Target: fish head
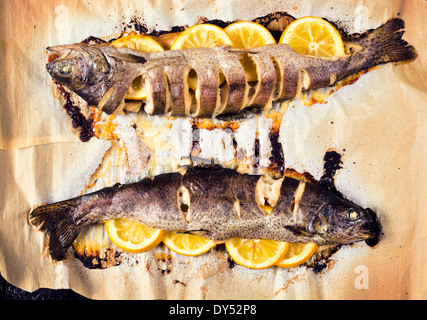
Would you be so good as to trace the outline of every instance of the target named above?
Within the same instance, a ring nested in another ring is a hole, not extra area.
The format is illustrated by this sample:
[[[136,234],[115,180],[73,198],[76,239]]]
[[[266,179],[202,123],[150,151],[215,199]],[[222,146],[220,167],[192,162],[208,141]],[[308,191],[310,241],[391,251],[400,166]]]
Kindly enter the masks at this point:
[[[333,205],[327,204],[322,207],[310,222],[309,229],[330,243],[348,244],[351,243],[365,240],[368,245],[372,246],[378,243],[381,229],[377,216],[373,210],[367,209],[354,205]]]
[[[59,83],[77,92],[89,87],[105,78],[110,73],[110,65],[105,55],[97,47],[78,45],[65,45],[49,47],[46,49],[50,54],[50,62],[45,66],[50,75]]]

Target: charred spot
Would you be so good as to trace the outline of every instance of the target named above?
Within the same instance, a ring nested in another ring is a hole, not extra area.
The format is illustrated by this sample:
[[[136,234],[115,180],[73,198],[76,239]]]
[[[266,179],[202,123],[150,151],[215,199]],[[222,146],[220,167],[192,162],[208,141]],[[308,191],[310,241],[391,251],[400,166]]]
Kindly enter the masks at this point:
[[[342,168],[341,154],[340,154],[333,150],[328,150],[325,154],[323,161],[324,161],[323,174],[319,181],[319,183],[323,188],[332,192],[342,197],[342,195],[336,188],[334,179],[336,172]]]
[[[277,41],[279,40],[284,30],[289,24],[295,20],[295,18],[286,12],[282,11],[272,13],[268,14],[262,17],[255,18],[252,22],[258,23],[262,25],[268,29],[276,40]]]
[[[90,45],[106,43],[106,41],[101,39],[97,37],[91,36],[90,36],[87,38],[80,42],[82,43]]]
[[[180,284],[185,287],[187,286],[184,282],[177,280],[175,280],[174,279],[173,284]]]
[[[331,247],[321,251],[310,258],[306,263],[302,264],[306,266],[307,268],[311,268],[315,274],[321,273],[325,270],[328,270],[332,268],[335,263],[331,258],[341,247],[341,245],[333,247]]]
[[[64,99],[65,103],[63,107],[71,121],[72,127],[79,131],[79,137],[82,142],[88,141],[94,136],[93,127],[93,120],[90,118],[86,118],[81,112],[79,107],[73,104],[71,98],[70,93],[65,90],[62,85],[53,80],[57,87],[58,91]]]
[[[294,17],[283,11],[279,11],[257,18],[253,19],[253,21],[262,25],[268,29],[272,34],[274,38],[278,41],[283,31],[289,24],[295,20]],[[141,34],[147,34],[156,37],[166,34],[181,32],[188,28],[188,25],[174,26],[167,30],[149,30],[143,18],[135,15],[127,22],[122,22],[122,33],[123,33],[129,30],[134,30]],[[238,20],[226,21],[219,19],[209,19],[205,17],[200,17],[198,22],[195,24],[212,24],[222,28],[224,28]],[[88,37],[93,38],[98,39],[95,37]]]
[[[112,258],[110,254],[105,255],[105,258],[100,258],[99,254],[93,255],[87,255],[86,252],[82,254],[79,254],[79,253],[75,251],[74,253],[74,257],[78,259],[83,265],[85,267],[89,269],[105,269],[113,266],[117,266],[121,264],[120,253],[120,252],[110,249],[106,250],[110,252],[114,252],[114,258],[113,256]]]
[[[128,24],[125,26],[128,28],[130,28],[140,33],[146,33],[148,32],[148,28],[147,27],[144,23],[144,21],[140,21],[142,20],[137,16],[132,16]]]
[[[254,150],[254,154],[255,160],[254,167],[258,167],[259,163],[260,147],[260,143],[258,135],[258,131],[256,134]]]
[[[233,134],[232,139],[233,148],[236,150],[238,146],[238,144],[236,140],[234,135]]]
[[[315,273],[321,273],[327,266],[327,262],[323,260],[319,261],[315,261],[312,268]]]
[[[152,35],[150,36],[158,37],[165,34],[175,33],[184,31],[186,28],[186,26],[174,26],[169,30],[154,30],[148,34]]]
[[[227,261],[229,265],[229,269],[232,269],[237,265],[235,261],[229,256],[227,259]]]
[[[285,169],[285,159],[282,145],[279,141],[279,132],[280,131],[276,130],[275,131],[271,131],[269,134],[269,138],[271,143],[272,149],[272,154],[270,158],[271,163],[270,168],[276,170],[282,174],[284,173]]]
[[[200,151],[200,132],[198,127],[194,120],[193,122],[192,127],[192,150],[191,154],[193,155],[197,155],[198,154],[193,154],[193,152],[196,153]]]
[[[157,266],[157,270],[163,275],[166,275],[171,273],[173,268],[173,257],[171,254],[163,252],[156,252],[154,255],[155,261]]]
[[[203,24],[212,24],[217,26],[221,28],[224,28],[233,23],[235,21],[225,21],[218,19],[214,19],[210,20],[206,18],[201,18],[200,21]]]

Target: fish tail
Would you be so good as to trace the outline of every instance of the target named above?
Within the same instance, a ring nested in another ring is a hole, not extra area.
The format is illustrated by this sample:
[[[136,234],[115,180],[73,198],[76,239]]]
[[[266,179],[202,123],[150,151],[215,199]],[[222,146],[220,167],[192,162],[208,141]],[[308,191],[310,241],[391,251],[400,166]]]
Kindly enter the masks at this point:
[[[378,28],[368,33],[360,39],[358,43],[363,47],[360,53],[366,55],[366,63],[365,68],[369,68],[377,65],[391,62],[408,61],[415,59],[417,55],[415,48],[402,39],[404,33],[405,23],[401,18],[393,18]]]
[[[29,222],[39,230],[45,232],[45,237],[44,242],[49,251],[51,257],[55,260],[59,261],[64,259],[67,251],[77,236],[80,229],[76,224],[72,214],[72,210],[71,209],[75,207],[73,200],[69,200],[51,204],[43,205],[36,208],[29,213]]]

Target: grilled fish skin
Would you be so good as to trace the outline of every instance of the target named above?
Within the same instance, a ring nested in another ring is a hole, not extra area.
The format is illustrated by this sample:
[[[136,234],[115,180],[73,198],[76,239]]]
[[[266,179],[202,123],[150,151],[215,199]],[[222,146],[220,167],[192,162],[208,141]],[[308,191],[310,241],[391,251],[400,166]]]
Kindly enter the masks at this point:
[[[56,59],[46,65],[47,70],[56,81],[72,90],[90,104],[110,114],[123,105],[126,92],[136,77],[142,76],[149,93],[145,102],[145,111],[152,115],[183,116],[206,118],[236,114],[247,108],[268,108],[272,102],[294,99],[304,91],[329,86],[349,76],[383,63],[414,60],[417,51],[402,38],[404,25],[404,21],[395,17],[378,28],[351,42],[346,43],[350,53],[344,57],[322,58],[311,57],[298,54],[288,45],[284,44],[269,45],[246,50],[233,48],[228,46],[147,53],[125,48],[115,48],[107,44],[95,45],[78,44],[52,47],[47,48]],[[196,79],[197,89],[191,89],[188,82],[191,77]],[[248,73],[257,75],[256,81],[248,81]]]
[[[193,232],[214,240],[222,241],[235,237],[258,239],[271,239],[290,242],[306,242],[311,241],[321,244],[345,244],[377,237],[381,229],[378,220],[372,210],[363,208],[328,191],[315,184],[300,181],[289,177],[274,179],[267,175],[262,176],[245,174],[241,174],[232,169],[198,168],[189,168],[186,172],[161,174],[153,178],[145,178],[139,182],[125,185],[118,184],[92,193],[56,203],[39,206],[29,213],[29,221],[36,228],[46,233],[45,242],[51,256],[55,260],[63,260],[68,249],[83,227],[115,218],[123,217],[133,219],[154,228],[172,231]],[[275,185],[274,197],[262,196],[256,190]],[[263,201],[264,197],[276,198],[268,211],[262,210],[267,206]]]

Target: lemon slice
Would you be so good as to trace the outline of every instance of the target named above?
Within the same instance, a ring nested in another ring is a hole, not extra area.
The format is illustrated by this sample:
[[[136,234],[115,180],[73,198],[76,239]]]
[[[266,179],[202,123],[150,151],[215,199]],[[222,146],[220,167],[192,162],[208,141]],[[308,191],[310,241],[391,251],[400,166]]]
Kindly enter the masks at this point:
[[[274,38],[270,32],[263,26],[254,22],[246,21],[241,21],[228,25],[224,30],[230,37],[233,43],[234,47],[247,49],[270,44],[275,44],[276,42]]]
[[[282,260],[289,247],[289,243],[274,240],[254,239],[233,238],[225,242],[226,248],[233,260],[237,263],[248,268],[259,269],[267,268],[274,265],[279,261]]]
[[[321,57],[337,57],[345,55],[345,46],[339,33],[330,23],[323,19],[315,17],[305,17],[296,20],[287,27],[280,38],[279,43],[288,44],[299,54]]]
[[[117,48],[123,48],[121,47],[130,48],[138,51],[145,52],[153,52],[164,51],[163,47],[156,41],[149,36],[139,35],[130,35],[118,39],[111,43],[111,45]],[[125,99],[132,100],[143,100],[147,98],[147,91],[145,88],[142,76],[140,76],[135,79],[125,95]]]
[[[216,242],[198,235],[193,235],[184,233],[174,232],[168,232],[163,239],[163,243],[171,250],[179,254],[189,256],[196,256],[205,253],[211,249],[216,246]]]
[[[290,243],[289,249],[282,260],[279,261],[276,265],[283,268],[288,268],[296,266],[303,263],[309,259],[316,251],[318,247],[317,243],[310,242],[305,243]]]
[[[158,245],[162,240],[166,232],[162,230],[152,228],[130,219],[120,218],[110,220],[106,221],[105,226],[108,235],[113,243],[123,250],[134,253],[137,253],[147,251]]]
[[[221,28],[217,26],[210,24],[200,24],[191,27],[182,32],[175,40],[172,44],[171,50],[177,50],[195,48],[207,47],[211,47],[223,45],[232,45],[232,41],[225,31]]]
[[[111,43],[114,47],[119,48],[123,47],[132,49],[143,52],[153,52],[164,51],[163,47],[156,41],[152,38],[148,36],[142,35],[131,35],[123,37],[116,40]]]

